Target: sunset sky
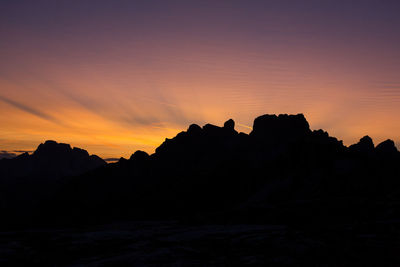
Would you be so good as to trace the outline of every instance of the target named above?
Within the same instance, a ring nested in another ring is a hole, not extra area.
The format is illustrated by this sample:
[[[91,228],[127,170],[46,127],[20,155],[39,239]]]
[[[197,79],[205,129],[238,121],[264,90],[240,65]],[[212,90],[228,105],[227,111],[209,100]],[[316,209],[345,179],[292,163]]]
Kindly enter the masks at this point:
[[[250,132],[254,117],[268,113],[304,113],[312,129],[324,129],[348,145],[355,142],[368,133],[376,143],[391,138],[400,146],[400,1],[339,0],[291,1],[280,0],[274,1],[174,1],[64,0],[34,1],[5,0],[0,2],[0,151],[34,150],[38,144],[50,139],[80,147],[105,158],[127,156],[139,149],[152,152],[166,137],[170,138],[193,123],[222,125],[228,118],[234,118],[237,131]]]

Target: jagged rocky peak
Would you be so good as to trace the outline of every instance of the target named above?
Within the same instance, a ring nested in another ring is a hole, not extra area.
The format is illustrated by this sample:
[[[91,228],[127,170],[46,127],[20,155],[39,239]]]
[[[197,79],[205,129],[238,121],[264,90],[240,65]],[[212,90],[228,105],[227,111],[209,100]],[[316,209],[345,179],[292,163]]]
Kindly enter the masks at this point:
[[[48,140],[43,143],[41,143],[33,154],[35,156],[53,156],[68,153],[72,151],[71,145],[63,143],[58,143],[52,140]]]
[[[215,137],[220,137],[224,136],[225,137],[234,136],[238,133],[237,132],[234,128],[235,128],[235,123],[233,119],[229,119],[224,123],[223,127],[221,127],[211,124],[207,124],[203,126],[204,133],[208,136]]]
[[[200,126],[196,124],[191,124],[188,129],[187,132],[189,134],[196,134],[201,132],[202,130]]]
[[[220,127],[209,123],[203,126],[203,130],[207,132],[213,132],[218,131],[222,128]]]
[[[70,160],[78,162],[84,162],[89,161],[96,165],[100,165],[105,164],[105,161],[99,157],[95,155],[90,155],[86,150],[76,147],[71,148],[70,144],[60,143],[52,140],[48,140],[43,143],[39,145],[35,152],[32,155],[32,157],[39,160],[42,159],[48,159],[53,161],[57,158],[57,161],[64,160]]]
[[[349,147],[350,151],[364,153],[372,152],[374,149],[374,144],[372,139],[368,135],[361,138],[358,143],[354,144]]]
[[[311,133],[308,123],[303,114],[291,115],[284,114],[276,115],[271,115],[267,114],[258,117],[254,120],[253,131],[249,134],[254,137],[267,138],[274,138],[280,139],[290,137],[303,137]]]
[[[359,142],[359,144],[362,144],[367,146],[371,148],[374,148],[374,144],[372,138],[367,135],[363,137],[362,137]]]
[[[389,139],[386,140],[376,146],[376,150],[378,153],[387,154],[394,154],[398,153],[398,151],[393,140]]]
[[[89,153],[85,150],[80,148],[74,147],[72,150],[72,152],[76,155],[78,155],[82,157],[89,157]]]
[[[57,143],[56,141],[48,140],[38,146],[32,155],[25,153],[11,160],[9,168],[6,175],[9,177],[20,177],[34,175],[39,178],[48,178],[55,179],[63,177],[79,175],[93,169],[97,168],[106,164],[104,160],[95,155],[90,155],[86,150],[74,147],[73,149],[69,144],[61,143]]]
[[[231,119],[227,120],[224,124],[224,128],[230,130],[234,130],[235,124],[235,123],[233,119]]]
[[[70,155],[74,158],[96,158],[98,157],[94,155],[90,156],[88,152],[85,150],[77,147],[73,147],[73,149],[69,144],[63,143],[59,143],[55,141],[51,140],[48,140],[43,143],[40,144],[36,150],[32,155],[35,157],[53,157]]]
[[[212,124],[206,124],[202,127],[196,124],[191,124],[187,130],[179,133],[171,139],[167,138],[165,140],[160,146],[156,148],[156,155],[158,156],[168,154],[174,154],[179,155],[179,153],[185,153],[188,151],[195,153],[195,151],[201,150],[207,147],[213,148],[232,138],[236,137],[238,133],[234,128],[235,123],[231,118],[225,122],[223,128]]]
[[[312,131],[313,135],[318,137],[321,138],[328,138],[329,136],[328,132],[325,131],[321,129],[316,130]]]

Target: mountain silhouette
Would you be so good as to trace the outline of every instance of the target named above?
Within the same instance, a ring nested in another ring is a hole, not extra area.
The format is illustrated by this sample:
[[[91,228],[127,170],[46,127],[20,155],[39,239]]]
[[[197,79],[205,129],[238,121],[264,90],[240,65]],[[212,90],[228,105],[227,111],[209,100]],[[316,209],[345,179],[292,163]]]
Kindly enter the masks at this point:
[[[385,141],[375,147],[371,138],[365,136],[356,144],[346,148],[343,143],[322,130],[310,130],[308,123],[302,114],[286,115],[264,115],[256,118],[250,134],[238,133],[234,128],[235,123],[230,118],[223,127],[207,124],[202,127],[194,124],[171,139],[166,139],[151,156],[142,151],[137,151],[128,159],[121,158],[117,163],[108,164],[83,175],[69,180],[43,210],[53,210],[53,216],[63,221],[70,220],[92,221],[134,219],[202,218],[207,221],[211,220],[261,222],[286,221],[331,220],[350,219],[383,218],[398,209],[391,198],[397,199],[399,195],[399,173],[400,154],[391,140]]]
[[[105,161],[94,155],[89,155],[87,151],[79,148],[71,148],[69,144],[58,143],[54,141],[48,141],[39,145],[37,149],[30,155],[26,152],[10,159],[0,159],[0,201],[5,221],[10,220],[14,222],[30,218],[37,212],[42,201],[49,200],[56,194],[57,190],[65,184],[69,179],[104,165]]]
[[[131,219],[174,219],[234,222],[286,222],[307,223],[319,221],[386,219],[400,214],[400,171],[400,154],[392,140],[384,141],[375,147],[371,138],[365,135],[357,144],[346,147],[343,143],[322,130],[311,130],[303,114],[293,115],[265,115],[255,118],[251,134],[237,133],[233,119],[225,122],[223,127],[207,124],[202,127],[192,123],[186,131],[178,133],[173,139],[167,139],[150,155],[142,151],[137,151],[128,159],[121,158],[118,162],[107,164],[97,156],[89,156],[86,151],[50,141],[40,145],[32,155],[24,154],[14,159],[1,160],[1,173],[13,181],[22,176],[36,176],[33,183],[31,178],[27,184],[42,188],[51,193],[42,198],[35,208],[34,216],[26,216],[25,221],[53,223],[87,223]],[[18,182],[14,190],[25,185]],[[11,202],[7,210],[15,210]],[[45,182],[50,178],[53,183]],[[24,196],[23,201],[30,201]],[[31,194],[28,198],[36,198]]]
[[[227,258],[234,257],[233,265],[257,258],[254,265],[270,262],[280,266],[291,265],[289,259],[317,266],[322,265],[383,265],[398,266],[400,262],[398,255],[400,211],[400,153],[391,139],[376,145],[369,136],[362,137],[359,142],[348,147],[322,130],[311,130],[304,115],[279,115],[264,115],[255,119],[252,131],[248,134],[237,132],[233,119],[227,120],[222,127],[207,124],[202,127],[193,124],[172,138],[168,138],[150,155],[143,151],[135,151],[129,159],[121,158],[116,162],[107,164],[96,156],[90,156],[86,151],[53,141],[44,142],[31,155],[24,153],[12,159],[0,159],[0,211],[2,215],[0,229],[7,231],[16,229],[21,231],[2,232],[0,240],[9,240],[4,255],[23,265],[33,262],[47,262],[50,257],[68,263],[87,263],[89,259],[98,258],[102,263],[130,263],[134,265],[144,258],[151,265],[164,265],[177,259],[200,263],[205,256],[211,262],[222,254],[223,264]],[[25,257],[22,253],[12,254],[15,248],[21,250],[20,243],[28,253]]]
[[[0,160],[0,172],[3,179],[6,177],[13,178],[22,177],[32,175],[38,176],[41,178],[47,178],[56,179],[61,177],[74,176],[79,175],[90,170],[97,168],[105,164],[105,161],[95,155],[89,156],[87,151],[76,147],[72,148],[69,144],[59,143],[49,140],[44,143],[40,144],[34,152],[30,155],[26,152],[14,158]]]

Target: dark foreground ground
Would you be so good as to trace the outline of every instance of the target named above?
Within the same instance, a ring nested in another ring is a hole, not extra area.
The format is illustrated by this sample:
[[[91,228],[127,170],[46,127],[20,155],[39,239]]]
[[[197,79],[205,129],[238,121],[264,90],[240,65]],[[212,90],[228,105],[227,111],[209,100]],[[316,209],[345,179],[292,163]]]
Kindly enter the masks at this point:
[[[146,266],[238,266],[242,265],[287,266],[400,266],[400,221],[392,221],[345,225],[334,225],[316,228],[308,226],[294,228],[286,225],[186,225],[171,221],[166,222],[137,222],[113,224],[74,229],[39,229],[24,231],[0,232],[0,266]]]

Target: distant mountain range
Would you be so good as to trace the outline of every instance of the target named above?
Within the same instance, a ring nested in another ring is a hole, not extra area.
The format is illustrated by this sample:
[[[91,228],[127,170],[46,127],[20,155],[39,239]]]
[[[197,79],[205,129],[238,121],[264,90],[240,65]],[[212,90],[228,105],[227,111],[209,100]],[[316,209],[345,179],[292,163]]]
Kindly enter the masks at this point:
[[[99,167],[105,164],[105,161],[95,155],[89,156],[87,151],[76,147],[72,148],[69,144],[58,143],[54,141],[48,141],[38,146],[31,156],[26,152],[13,158],[7,158],[0,160],[0,173],[2,177],[13,178],[23,177],[31,175],[39,176],[41,178],[57,179],[62,177],[79,175],[88,171]]]
[[[104,160],[94,155],[89,156],[88,152],[79,148],[71,148],[69,144],[58,143],[54,141],[48,141],[39,145],[37,149],[30,155],[26,152],[16,157],[0,159],[0,209],[3,213],[3,223],[9,221],[13,223],[17,222],[25,224],[23,220],[32,218],[35,213],[39,210],[43,202],[50,201],[57,194],[57,190],[70,180],[74,176],[80,175],[89,171],[100,167],[106,164]]]
[[[109,164],[96,156],[91,156],[84,150],[49,140],[40,145],[32,155],[24,154],[12,159],[0,159],[1,189],[0,196],[2,213],[6,215],[3,224],[22,225],[29,223],[48,224],[71,223],[78,224],[131,219],[175,219],[200,221],[247,222],[278,222],[311,223],[326,221],[351,221],[400,219],[400,154],[392,140],[387,140],[375,146],[371,138],[365,135],[357,144],[347,147],[323,130],[312,131],[303,115],[284,115],[264,115],[256,118],[251,134],[237,133],[234,120],[228,120],[223,127],[207,124],[202,127],[193,124],[185,131],[170,139],[166,139],[151,156],[142,151],[137,151],[128,159],[121,158],[118,162]]]

